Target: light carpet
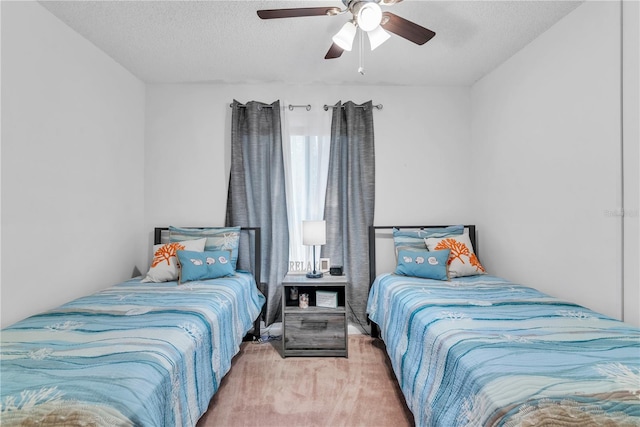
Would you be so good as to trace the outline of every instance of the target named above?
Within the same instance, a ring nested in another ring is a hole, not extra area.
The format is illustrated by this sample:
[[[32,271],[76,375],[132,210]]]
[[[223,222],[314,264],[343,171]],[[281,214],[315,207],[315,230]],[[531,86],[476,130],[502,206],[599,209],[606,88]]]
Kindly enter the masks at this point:
[[[271,426],[286,427],[321,426],[345,426],[396,427],[413,426],[413,418],[406,406],[381,341],[365,335],[349,335],[349,358],[327,357],[292,357],[284,359],[280,355],[281,342],[275,341],[261,344],[243,343],[239,354],[234,358],[231,370],[223,380],[207,411],[198,423],[198,427]]]

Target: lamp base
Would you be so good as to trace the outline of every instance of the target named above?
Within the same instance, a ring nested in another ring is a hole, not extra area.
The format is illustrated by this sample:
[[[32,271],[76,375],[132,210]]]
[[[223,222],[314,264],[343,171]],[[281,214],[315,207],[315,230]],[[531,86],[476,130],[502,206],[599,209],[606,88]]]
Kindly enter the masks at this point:
[[[306,275],[307,278],[315,279],[323,277],[323,273],[321,272],[308,272]]]

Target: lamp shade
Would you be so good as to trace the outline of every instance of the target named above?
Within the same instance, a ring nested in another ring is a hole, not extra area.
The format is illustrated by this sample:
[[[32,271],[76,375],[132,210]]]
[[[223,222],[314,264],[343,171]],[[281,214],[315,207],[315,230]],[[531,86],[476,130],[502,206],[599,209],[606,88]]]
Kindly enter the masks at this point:
[[[389,33],[382,28],[381,26],[377,26],[374,30],[368,31],[368,35],[371,47],[371,51],[375,49],[391,37]]]
[[[319,221],[302,221],[303,229],[302,231],[303,235],[303,245],[307,245],[311,246],[318,245],[322,245],[326,244],[326,223],[323,219]]]
[[[377,3],[369,2],[365,3],[360,3],[361,5],[357,13],[357,22],[359,27],[363,30],[368,32],[374,29],[380,25],[382,18],[382,11],[380,7]]]
[[[332,38],[333,42],[341,48],[346,51],[351,51],[354,38],[355,38],[357,27],[351,22],[346,22],[343,26],[339,32]]]

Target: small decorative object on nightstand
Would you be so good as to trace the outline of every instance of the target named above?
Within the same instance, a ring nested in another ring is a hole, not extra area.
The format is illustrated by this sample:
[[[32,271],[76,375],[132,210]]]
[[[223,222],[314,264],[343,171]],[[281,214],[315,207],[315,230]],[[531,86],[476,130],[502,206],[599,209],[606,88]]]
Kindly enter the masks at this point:
[[[319,270],[324,273],[328,273],[330,270],[330,259],[328,258],[320,258],[319,263]]]
[[[328,275],[320,278],[308,278],[304,275],[287,275],[283,282],[282,298],[283,320],[282,353],[283,357],[294,356],[339,356],[348,357],[347,290],[348,283],[345,276],[332,276]],[[308,294],[308,307],[302,308],[299,300],[294,300],[290,298],[292,288],[298,288],[298,295]]]

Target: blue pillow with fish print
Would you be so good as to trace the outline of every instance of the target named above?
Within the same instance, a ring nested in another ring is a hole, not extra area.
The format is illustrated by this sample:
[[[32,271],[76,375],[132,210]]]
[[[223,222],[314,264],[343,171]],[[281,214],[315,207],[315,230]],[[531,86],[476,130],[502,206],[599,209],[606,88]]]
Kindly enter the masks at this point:
[[[429,251],[403,250],[399,251],[398,256],[397,267],[395,273],[399,275],[441,280],[448,280],[447,270],[447,266],[450,250],[445,248],[445,250]]]
[[[199,252],[178,250],[177,255],[180,265],[179,284],[191,281],[211,279],[230,276],[234,275],[235,271],[231,259],[231,251],[209,251]]]

